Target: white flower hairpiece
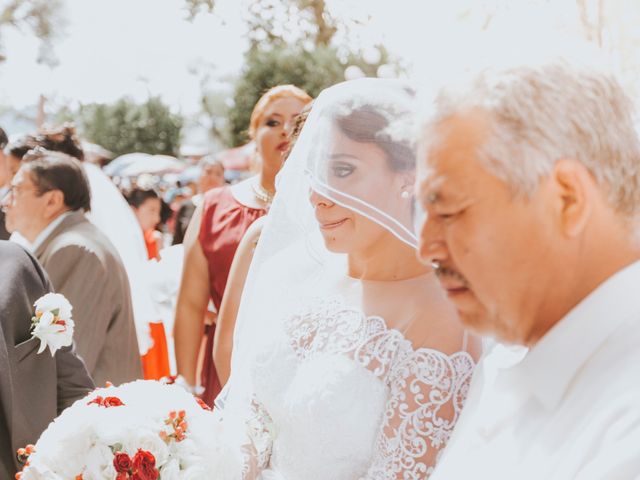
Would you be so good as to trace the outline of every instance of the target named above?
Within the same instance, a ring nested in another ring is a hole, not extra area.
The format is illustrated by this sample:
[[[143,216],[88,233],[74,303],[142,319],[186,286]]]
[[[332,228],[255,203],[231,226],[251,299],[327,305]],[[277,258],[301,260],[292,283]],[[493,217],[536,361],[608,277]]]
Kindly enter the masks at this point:
[[[48,293],[36,301],[34,305],[35,309],[35,314],[32,318],[32,337],[39,339],[41,343],[37,353],[42,353],[48,345],[52,357],[58,349],[72,344],[74,328],[74,323],[71,317],[72,306],[66,298],[62,294]]]

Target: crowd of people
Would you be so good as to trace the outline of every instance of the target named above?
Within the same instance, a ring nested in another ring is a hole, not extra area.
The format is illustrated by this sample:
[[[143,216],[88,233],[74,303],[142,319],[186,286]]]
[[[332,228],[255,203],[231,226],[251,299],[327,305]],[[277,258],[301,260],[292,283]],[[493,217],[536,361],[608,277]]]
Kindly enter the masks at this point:
[[[634,366],[640,358],[640,303],[634,293],[639,282],[640,141],[632,98],[606,68],[578,66],[565,59],[481,71],[462,86],[445,88],[425,104],[413,87],[399,80],[359,79],[328,87],[315,99],[293,85],[278,85],[265,92],[254,107],[248,131],[255,144],[256,174],[232,185],[224,185],[224,167],[213,158],[204,158],[198,191],[163,210],[163,195],[141,184],[121,192],[97,166],[86,163],[72,128],[64,127],[10,141],[1,135],[0,182],[5,186],[1,222],[10,241],[0,241],[1,294],[0,397],[1,478],[9,478],[19,466],[12,451],[35,440],[50,420],[96,385],[164,378],[203,398],[220,421],[230,471],[209,473],[211,477],[273,480],[312,479],[480,478],[511,479],[635,479],[640,473],[640,388]],[[61,293],[73,304],[74,343],[52,355],[38,355],[29,328],[35,300],[51,290]],[[165,262],[179,245],[182,261],[173,264],[172,319],[162,319],[149,262]],[[170,224],[175,246],[163,250],[160,224]]]

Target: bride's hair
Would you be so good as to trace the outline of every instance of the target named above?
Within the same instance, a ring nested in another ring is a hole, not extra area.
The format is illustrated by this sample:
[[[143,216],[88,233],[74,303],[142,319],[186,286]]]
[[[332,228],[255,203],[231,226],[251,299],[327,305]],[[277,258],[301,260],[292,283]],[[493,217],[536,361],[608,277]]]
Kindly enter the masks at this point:
[[[350,139],[357,142],[375,144],[386,154],[387,162],[390,169],[397,172],[402,172],[415,169],[415,151],[410,143],[392,138],[389,129],[389,122],[385,116],[379,112],[377,107],[370,105],[366,105],[355,109],[344,115],[336,117],[335,122],[340,131]]]

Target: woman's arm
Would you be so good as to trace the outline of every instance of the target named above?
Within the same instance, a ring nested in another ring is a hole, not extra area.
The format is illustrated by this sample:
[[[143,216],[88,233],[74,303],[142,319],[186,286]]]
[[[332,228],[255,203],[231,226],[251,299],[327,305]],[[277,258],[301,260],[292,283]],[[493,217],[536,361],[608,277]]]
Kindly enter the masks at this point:
[[[186,233],[184,241],[185,259],[181,282],[177,302],[174,327],[175,352],[178,372],[190,385],[195,386],[197,382],[196,373],[198,355],[204,330],[204,321],[209,300],[209,274],[207,261],[199,241],[199,234],[203,208],[201,204],[195,211]]]
[[[242,294],[256,244],[262,231],[265,216],[253,222],[243,237],[238,247],[231,267],[216,326],[213,351],[214,362],[220,383],[223,387],[230,377],[233,335]]]

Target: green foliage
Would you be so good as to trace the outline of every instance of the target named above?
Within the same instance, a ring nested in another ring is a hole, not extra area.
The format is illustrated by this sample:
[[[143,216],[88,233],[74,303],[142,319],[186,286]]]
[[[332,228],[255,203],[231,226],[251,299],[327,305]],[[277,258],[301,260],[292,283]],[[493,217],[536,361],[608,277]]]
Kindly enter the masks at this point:
[[[380,61],[373,65],[367,64],[359,53],[340,55],[336,47],[318,46],[309,51],[299,47],[275,46],[269,50],[253,48],[247,53],[243,70],[235,85],[233,108],[229,109],[228,118],[228,129],[229,143],[234,146],[241,145],[248,140],[247,131],[252,110],[256,102],[265,91],[274,86],[282,84],[293,84],[303,89],[313,97],[317,96],[324,88],[345,80],[344,76],[345,68],[349,65],[358,66],[366,76],[375,76],[379,65],[388,62],[388,54],[384,48],[380,47]]]
[[[302,49],[285,47],[264,51],[255,49],[248,52],[244,69],[242,74],[235,86],[234,97],[234,107],[229,111],[228,120],[231,144],[240,145],[247,141],[247,130],[252,109],[259,98],[265,91],[274,86],[282,84],[293,84],[301,88],[314,97],[324,88],[344,79],[344,66],[338,58],[335,49],[328,47],[319,47],[310,52]]]
[[[62,0],[10,0],[0,7],[0,35],[8,27],[24,31],[34,35],[41,40],[37,62],[53,66],[57,65],[57,59],[54,54],[52,46],[53,40],[60,34],[65,22],[61,15],[62,5]],[[0,61],[5,60],[4,55],[0,54]]]
[[[192,20],[202,11],[212,13],[215,5],[215,0],[186,0],[186,6],[188,13],[188,18]]]
[[[308,41],[317,46],[329,46],[339,29],[347,29],[348,21],[340,20],[332,15],[328,9],[324,0],[252,0],[247,21],[249,29],[249,38],[253,47],[259,47],[265,43],[274,46],[292,45],[301,42]]]
[[[179,149],[180,133],[183,123],[182,117],[171,112],[159,97],[153,97],[143,104],[137,104],[128,99],[124,98],[113,104],[90,104],[81,107],[78,113],[80,130],[86,139],[102,146],[117,155],[133,152],[143,152],[151,154],[159,154],[176,155]]]

